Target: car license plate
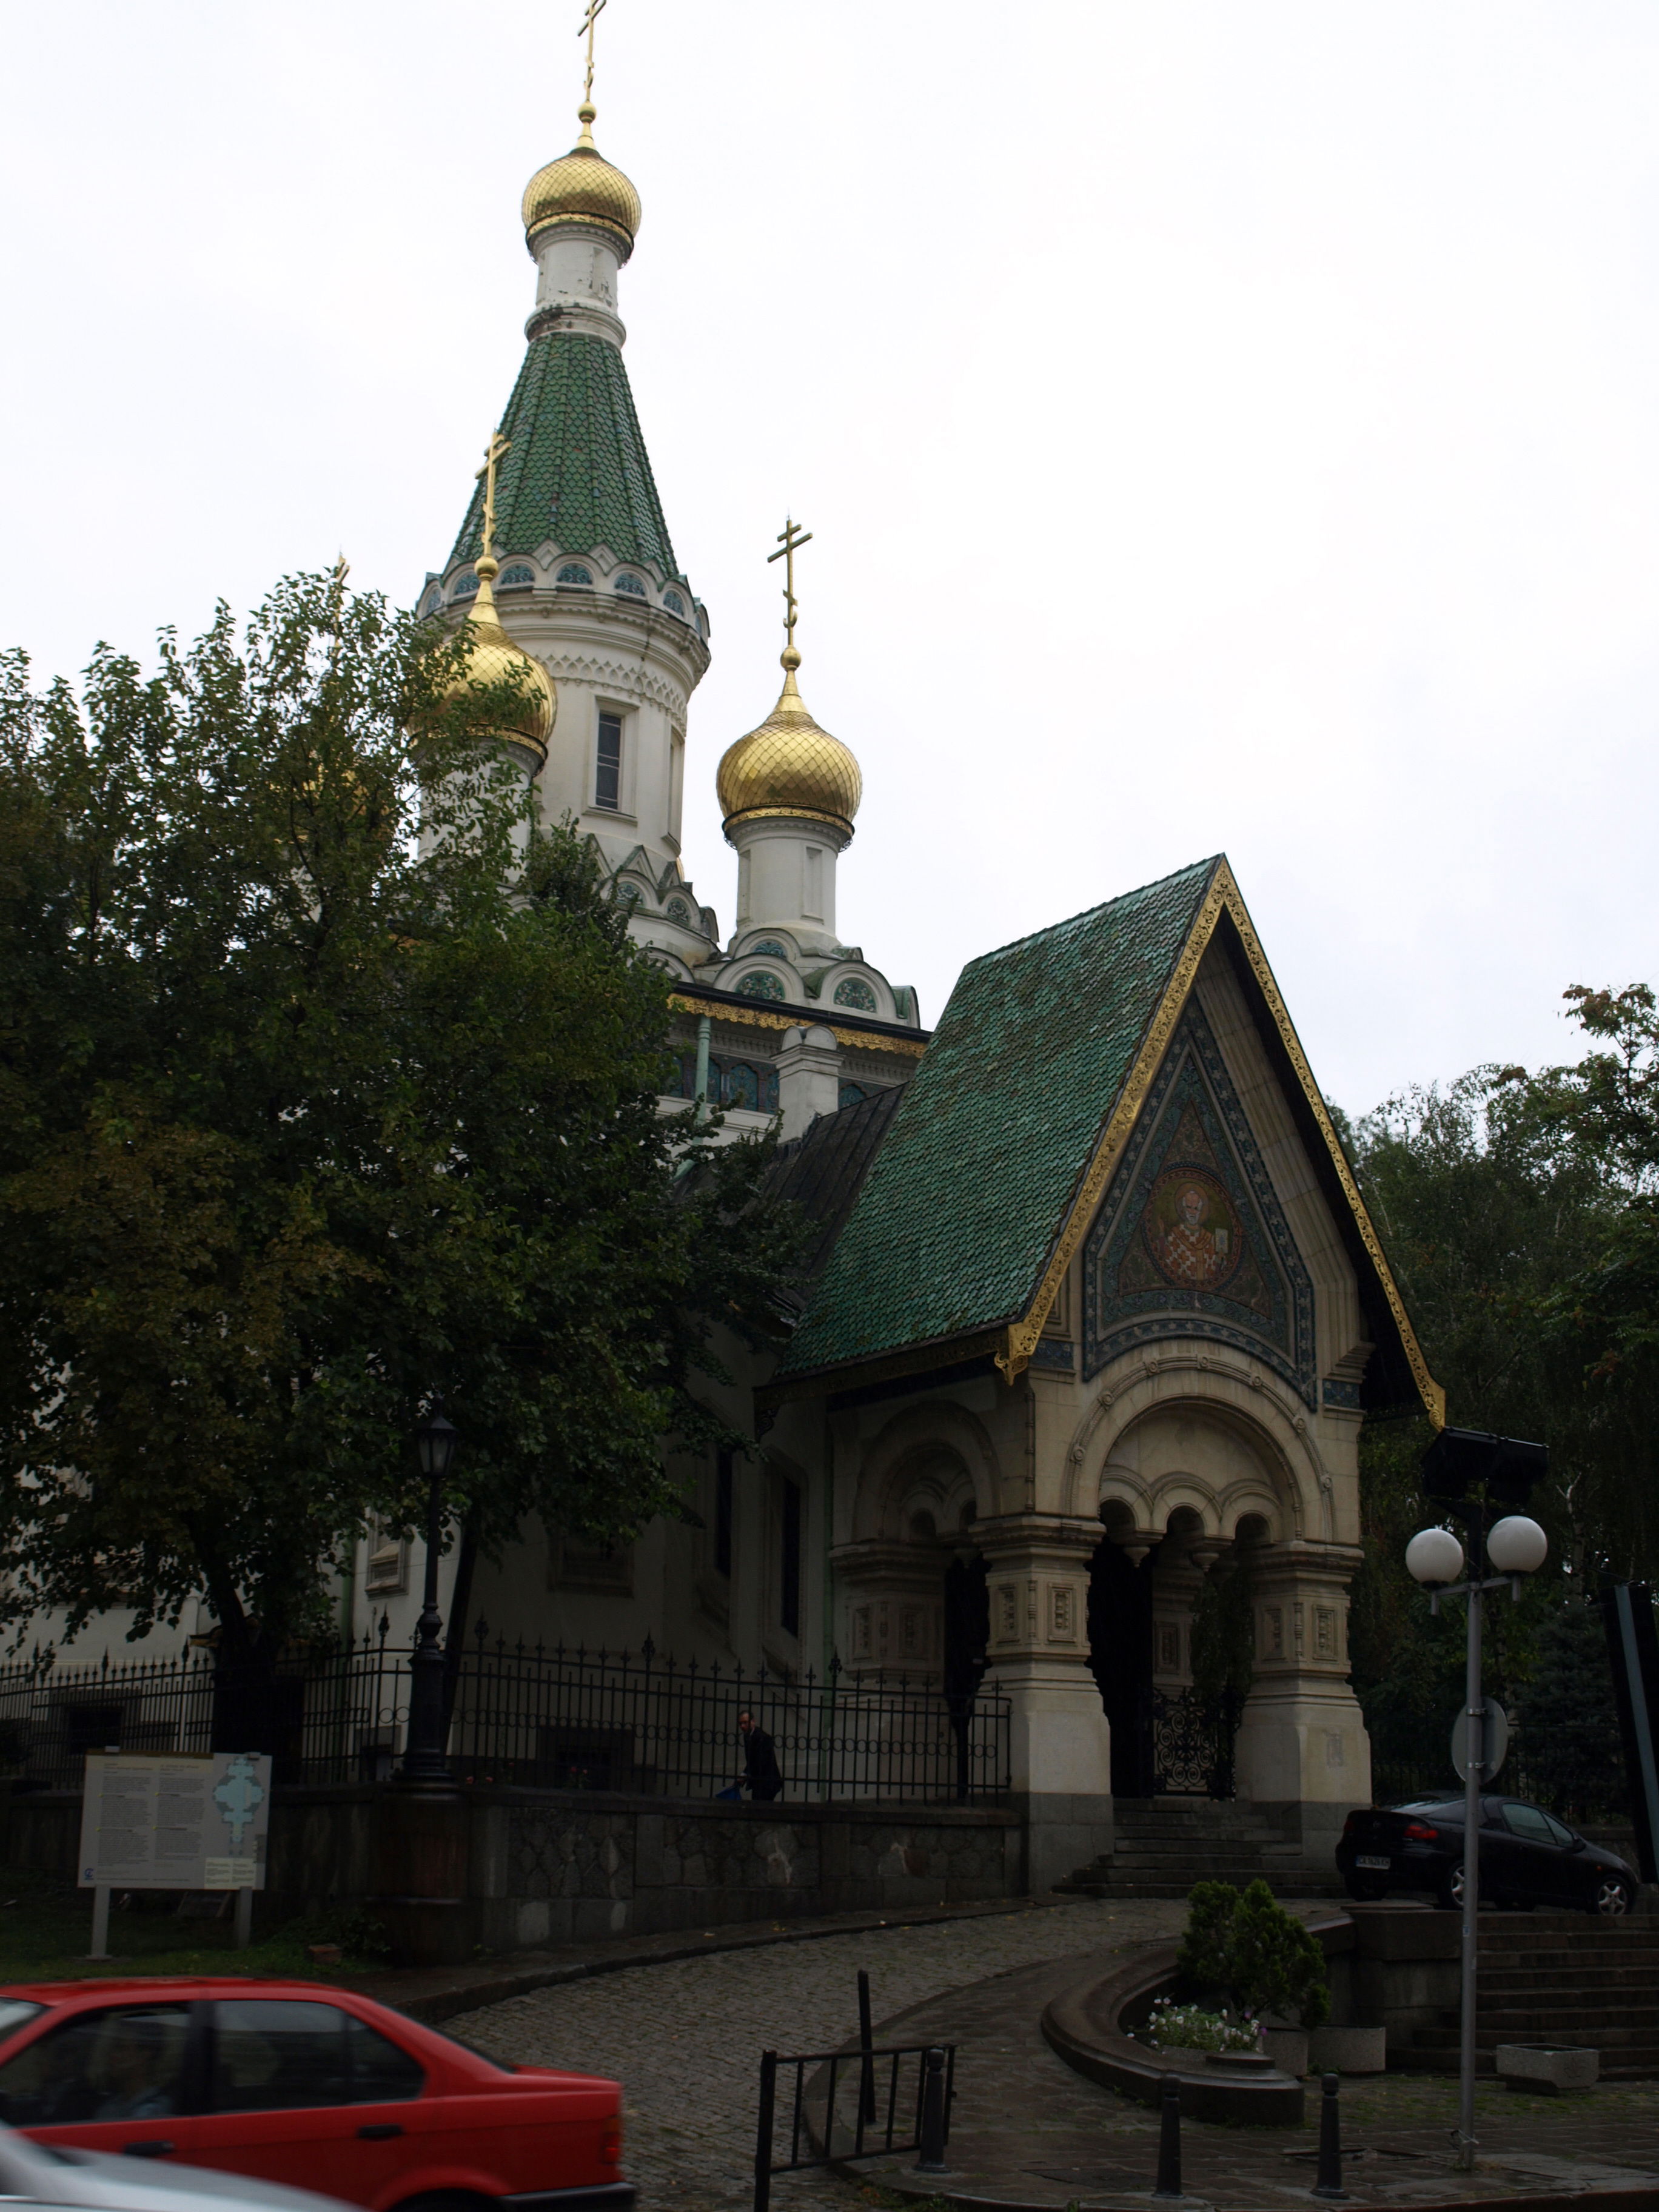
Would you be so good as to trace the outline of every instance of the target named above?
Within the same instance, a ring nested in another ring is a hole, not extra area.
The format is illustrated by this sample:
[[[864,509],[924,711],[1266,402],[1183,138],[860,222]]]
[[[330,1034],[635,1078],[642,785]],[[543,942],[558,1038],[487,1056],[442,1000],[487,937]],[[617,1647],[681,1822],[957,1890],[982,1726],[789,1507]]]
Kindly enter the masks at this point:
[[[1357,1868],[1372,1870],[1389,1870],[1391,1866],[1391,1858],[1385,1856],[1357,1855],[1354,1863]]]

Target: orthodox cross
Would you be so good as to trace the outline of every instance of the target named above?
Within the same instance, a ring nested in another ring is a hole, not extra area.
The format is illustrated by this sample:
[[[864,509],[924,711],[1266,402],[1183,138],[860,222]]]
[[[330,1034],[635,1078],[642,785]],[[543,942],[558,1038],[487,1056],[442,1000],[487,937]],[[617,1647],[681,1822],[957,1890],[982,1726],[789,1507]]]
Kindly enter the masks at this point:
[[[586,34],[587,43],[584,105],[591,105],[594,68],[594,32],[597,17],[607,3],[607,0],[587,0],[583,26],[579,30],[579,36]]]
[[[512,447],[498,430],[493,432],[485,453],[484,465],[476,475],[484,486],[481,557],[494,557],[495,483],[497,465]]]
[[[800,532],[791,518],[787,520],[785,532],[778,534],[779,550],[766,557],[769,565],[781,557],[786,560],[786,615],[787,647],[793,647],[794,629],[798,613],[798,605],[793,588],[793,559],[796,550],[811,539],[813,533]]]

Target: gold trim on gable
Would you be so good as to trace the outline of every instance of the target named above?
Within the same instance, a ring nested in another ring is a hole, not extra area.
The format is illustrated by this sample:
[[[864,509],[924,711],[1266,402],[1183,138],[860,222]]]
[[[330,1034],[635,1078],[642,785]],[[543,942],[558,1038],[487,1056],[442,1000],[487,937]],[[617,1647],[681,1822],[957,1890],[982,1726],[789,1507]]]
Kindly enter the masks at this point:
[[[1222,915],[1229,914],[1320,1132],[1363,1243],[1383,1291],[1424,1406],[1435,1429],[1443,1428],[1446,1414],[1445,1392],[1429,1370],[1373,1225],[1229,866],[1223,859],[1216,871],[1118,1100],[1079,1184],[1035,1297],[1023,1317],[1009,1324],[995,1364],[1010,1382],[1028,1365],[1066,1273],[1121,1158]]]
[[[678,992],[671,994],[667,1001],[671,1010],[708,1016],[714,1019],[782,1030],[793,1027],[818,1026],[830,1028],[838,1042],[849,1047],[876,1051],[888,1051],[920,1059],[926,1048],[925,1040],[887,1036],[836,1024],[805,1008],[781,1014],[757,1009],[738,1008]]]

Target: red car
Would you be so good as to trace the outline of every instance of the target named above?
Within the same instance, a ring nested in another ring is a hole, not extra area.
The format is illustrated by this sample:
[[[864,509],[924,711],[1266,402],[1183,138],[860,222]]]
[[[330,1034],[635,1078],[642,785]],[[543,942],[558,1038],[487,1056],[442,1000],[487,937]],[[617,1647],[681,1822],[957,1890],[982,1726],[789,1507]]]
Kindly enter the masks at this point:
[[[506,2068],[363,1996],[310,1983],[206,1978],[194,1980],[105,1980],[0,1989],[0,2119],[37,2141],[215,2168],[331,2195],[382,2212],[630,2212],[635,2191],[621,2176],[621,2088],[612,2081],[538,2067]]]

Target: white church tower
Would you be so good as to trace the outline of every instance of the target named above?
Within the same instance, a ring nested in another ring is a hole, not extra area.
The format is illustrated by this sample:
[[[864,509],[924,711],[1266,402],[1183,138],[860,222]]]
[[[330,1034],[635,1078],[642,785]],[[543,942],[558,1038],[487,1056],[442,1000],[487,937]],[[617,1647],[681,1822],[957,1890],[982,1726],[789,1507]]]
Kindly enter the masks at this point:
[[[698,903],[680,863],[687,704],[708,662],[708,618],[675,557],[637,418],[622,352],[626,333],[617,312],[618,273],[631,254],[642,210],[636,188],[594,146],[591,44],[578,143],[531,179],[521,207],[527,248],[538,268],[524,362],[498,432],[505,445],[495,485],[494,614],[508,636],[545,669],[556,689],[556,715],[534,781],[544,821],[571,815],[634,906],[633,933],[690,974],[718,952],[715,915]],[[422,611],[462,619],[479,596],[483,488],[479,487],[443,572],[428,574]]]

